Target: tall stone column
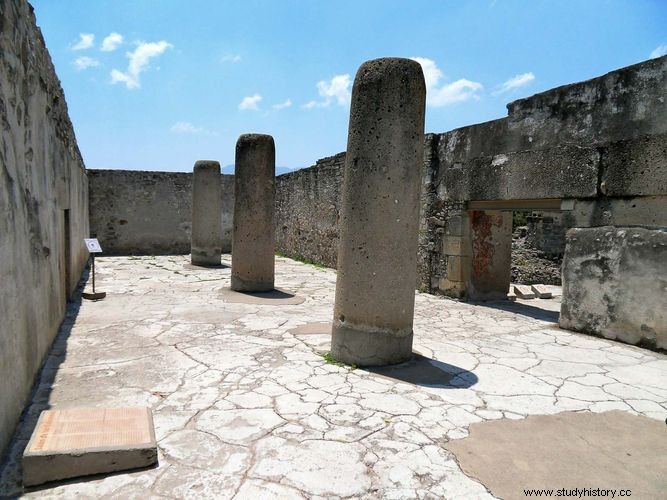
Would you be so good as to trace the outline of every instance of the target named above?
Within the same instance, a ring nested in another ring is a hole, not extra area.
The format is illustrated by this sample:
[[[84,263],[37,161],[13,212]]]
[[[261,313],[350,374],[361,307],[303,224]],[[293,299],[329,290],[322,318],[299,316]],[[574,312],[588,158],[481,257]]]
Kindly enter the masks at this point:
[[[251,292],[269,291],[274,289],[274,242],[275,238],[274,217],[275,193],[275,148],[273,139],[270,135],[252,134],[244,134],[239,137],[236,146],[235,173],[235,199],[233,220],[231,289],[236,291]]]
[[[191,264],[202,266],[213,266],[220,265],[221,261],[222,227],[222,209],[220,164],[216,161],[201,160],[196,162],[194,167],[192,200]]]
[[[424,138],[425,99],[426,93],[423,73],[419,63],[408,59],[386,58],[366,62],[358,69],[353,86],[340,219],[340,236],[337,279],[332,338],[332,356],[339,361],[360,366],[372,366],[399,363],[410,359],[412,353],[414,301],[416,281],[421,174]]]

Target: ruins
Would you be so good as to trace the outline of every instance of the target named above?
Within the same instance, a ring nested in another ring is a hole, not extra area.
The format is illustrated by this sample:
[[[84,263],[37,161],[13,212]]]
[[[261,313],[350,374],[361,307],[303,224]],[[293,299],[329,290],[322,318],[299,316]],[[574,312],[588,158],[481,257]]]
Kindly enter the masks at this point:
[[[194,167],[192,197],[192,214],[191,261],[192,265],[209,266],[220,266],[222,234],[222,208],[220,182],[220,164],[215,161],[197,161]]]
[[[236,249],[232,255],[231,288],[236,291],[245,292],[264,292],[273,290],[275,269],[274,256],[275,153],[274,141],[270,135],[246,134],[239,138],[236,145],[235,198],[233,221],[233,234],[232,249]]]
[[[416,268],[420,181],[419,161],[423,142],[426,91],[422,69],[417,62],[407,59],[379,59],[364,63],[358,70],[353,86],[344,183],[341,203],[339,251],[331,351],[335,359],[352,365],[369,366],[399,363],[412,358],[413,323]]]
[[[314,166],[275,177],[275,145],[272,135],[246,134],[237,139],[235,175],[221,175],[218,161],[199,161],[191,173],[94,170],[83,165],[62,89],[30,4],[24,0],[0,0],[0,111],[3,123],[0,157],[0,496],[40,495],[77,497],[338,498],[516,498],[524,488],[611,488],[650,498],[664,493],[667,474],[667,292],[667,55],[511,102],[505,118],[440,133],[424,133],[425,88],[421,65],[408,59],[375,59],[360,66],[353,88],[347,151],[317,161]],[[45,481],[74,477],[83,459],[82,474],[121,469],[114,455],[105,456],[105,469],[74,451],[53,471],[32,436],[51,432],[40,425],[40,415],[75,415],[80,408],[125,408],[141,415],[141,469],[31,487]],[[531,237],[562,258],[562,285],[516,288],[510,279],[513,212],[530,211]],[[108,294],[103,302],[80,301],[89,281],[87,237],[98,237],[105,252],[96,260],[98,282]],[[251,292],[273,292],[276,281],[295,293],[259,298]],[[248,301],[230,300],[229,290],[248,294]]]

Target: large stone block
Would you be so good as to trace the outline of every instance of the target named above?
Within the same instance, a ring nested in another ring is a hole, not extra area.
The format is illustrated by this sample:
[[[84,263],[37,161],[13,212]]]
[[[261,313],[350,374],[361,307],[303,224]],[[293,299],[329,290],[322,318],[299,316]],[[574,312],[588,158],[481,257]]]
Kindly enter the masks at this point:
[[[657,134],[659,135],[648,136],[615,142],[605,146],[602,150],[602,172],[601,191],[608,196],[616,196],[620,197],[635,196],[667,195],[667,134]]]
[[[566,145],[560,145],[542,150],[525,151],[474,158],[462,164],[455,164],[444,171],[444,181],[447,199],[458,201],[557,199],[564,198],[591,198],[597,195],[599,152],[594,148],[578,147]]]
[[[596,228],[572,229],[567,233],[566,249],[563,262],[563,295],[560,318],[560,327],[654,348],[667,349],[667,228],[616,227],[605,226]]]

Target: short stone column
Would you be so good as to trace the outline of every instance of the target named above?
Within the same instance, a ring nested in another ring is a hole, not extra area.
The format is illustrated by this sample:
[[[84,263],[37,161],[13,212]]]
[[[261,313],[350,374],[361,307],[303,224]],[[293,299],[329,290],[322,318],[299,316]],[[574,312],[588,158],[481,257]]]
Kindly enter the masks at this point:
[[[233,220],[231,289],[236,291],[247,292],[259,292],[274,290],[274,242],[275,238],[274,219],[275,191],[275,148],[273,139],[270,135],[252,134],[244,134],[239,137],[236,146],[235,173],[235,198]]]
[[[213,266],[220,265],[221,261],[222,229],[222,209],[220,164],[216,161],[200,160],[195,163],[193,179],[192,200],[191,264],[201,266]]]
[[[341,203],[338,269],[331,348],[332,356],[338,361],[359,366],[372,366],[399,363],[412,357],[413,321],[416,279],[422,155],[424,142],[425,84],[422,69],[418,63],[408,59],[386,58],[366,62],[358,69],[353,86],[346,161]]]

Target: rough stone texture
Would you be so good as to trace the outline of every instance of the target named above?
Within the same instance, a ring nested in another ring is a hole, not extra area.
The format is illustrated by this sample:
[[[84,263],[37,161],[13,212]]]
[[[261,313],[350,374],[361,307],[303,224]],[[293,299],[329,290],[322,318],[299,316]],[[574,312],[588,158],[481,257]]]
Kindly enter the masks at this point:
[[[618,141],[604,146],[602,154],[602,172],[600,189],[605,196],[645,196],[658,195],[667,196],[667,133],[650,136],[644,136],[637,139]],[[665,93],[667,99],[667,89]],[[664,118],[667,118],[666,112]]]
[[[568,198],[591,198],[597,196],[597,189],[599,165],[599,152],[594,148],[560,145],[548,149],[513,152],[491,156],[476,157],[462,164],[456,163],[446,170],[441,181],[444,195],[448,200],[455,201],[484,200],[514,200]]]
[[[26,497],[100,498],[198,497],[205,498],[327,497],[396,498],[492,498],[483,485],[463,473],[447,444],[467,436],[471,423],[572,411],[597,413],[617,409],[654,419],[663,429],[667,405],[667,355],[556,328],[557,304],[554,299],[471,304],[422,293],[415,295],[414,349],[423,357],[387,371],[351,369],[327,363],[321,354],[329,351],[330,329],[312,330],[304,325],[331,322],[336,272],[280,258],[276,262],[276,281],[307,298],[302,305],[276,306],[225,302],[220,292],[230,284],[230,269],[186,268],[187,256],[159,257],[102,257],[96,260],[100,288],[109,293],[104,301],[70,304],[67,316],[0,475],[0,497],[22,494],[20,458],[41,410],[89,406],[147,406],[152,409],[159,449],[159,468],[49,486]],[[570,461],[570,456],[556,456],[554,466]],[[637,457],[619,456],[618,461],[625,464]]]
[[[667,435],[664,423],[617,410],[598,414],[583,412],[565,412],[554,415],[532,416],[522,420],[500,420],[475,423],[470,426],[470,436],[464,439],[451,441],[446,445],[448,450],[454,452],[463,470],[470,476],[481,482],[498,498],[515,499],[543,495],[526,494],[527,490],[551,490],[554,494],[543,496],[585,498],[622,498],[626,497],[651,498],[663,498],[667,484]],[[604,494],[591,491],[605,490]]]
[[[35,376],[64,316],[67,298],[73,291],[88,257],[83,241],[88,235],[88,180],[69,117],[64,95],[30,5],[24,0],[1,0],[0,5],[0,118],[2,122],[0,152],[0,456],[10,438],[28,397]]]
[[[533,212],[527,219],[527,229],[525,237],[525,243],[530,247],[540,251],[550,257],[562,257],[565,247],[565,233],[571,228],[570,223],[577,223],[570,217],[564,217],[562,213],[556,212]]]
[[[195,162],[193,176],[192,209],[191,264],[195,265],[210,266],[220,265],[222,240],[222,206],[220,178],[220,164],[215,161],[202,161]]]
[[[332,338],[332,355],[339,361],[360,366],[372,366],[402,362],[412,356],[414,297],[416,277],[422,149],[424,140],[425,88],[423,72],[418,63],[409,59],[387,58],[367,61],[359,68],[353,85],[344,180],[342,193],[338,269]]]
[[[469,200],[566,199],[574,202],[574,209],[561,212],[558,231],[535,233],[535,244],[550,254],[562,253],[564,246],[564,233],[568,228],[607,225],[650,225],[667,226],[667,196],[665,192],[665,134],[667,130],[667,102],[664,89],[667,85],[667,56],[617,70],[597,78],[557,88],[510,104],[507,118],[461,128],[442,134],[426,134],[424,143],[418,255],[417,289],[466,298],[465,286],[447,272],[457,266],[448,262],[465,255],[452,253],[454,246],[464,244],[451,239],[465,237],[460,230]],[[336,260],[338,202],[344,152],[322,161],[316,167],[278,177],[276,230],[279,251],[287,255],[334,267]]]
[[[314,166],[278,176],[276,180],[276,251],[288,257],[316,262],[335,269],[337,262],[339,224],[340,194],[344,170],[345,152],[334,156],[318,160]]]
[[[23,485],[34,486],[53,481],[89,475],[113,472],[150,466],[157,462],[157,447],[150,409],[143,407],[116,407],[114,408],[77,408],[45,411],[41,413],[35,429],[23,455],[22,463],[23,471]]]
[[[106,255],[140,255],[189,254],[191,244],[192,188],[193,173],[110,170],[88,169],[89,185],[90,233],[98,238]],[[232,219],[234,199],[234,176],[224,174],[220,176],[222,204],[222,252],[231,252]]]
[[[471,300],[491,300],[504,299],[509,289],[511,272],[512,224],[512,212],[500,211],[471,211],[467,219],[470,225],[470,241],[464,241],[463,245],[471,244],[471,248],[462,252],[465,257],[459,257],[454,254],[449,257],[447,271],[449,280],[463,281],[465,288],[465,297]]]
[[[236,145],[235,178],[235,199],[233,221],[233,252],[231,286],[232,290],[243,292],[261,292],[273,290],[275,269],[274,259],[275,237],[274,215],[275,207],[275,147],[273,138],[269,135],[253,134],[240,135]]]
[[[667,228],[612,227],[600,227],[585,229],[572,229],[567,234],[567,243],[563,263],[563,296],[560,320],[560,327],[655,348],[667,350]]]

